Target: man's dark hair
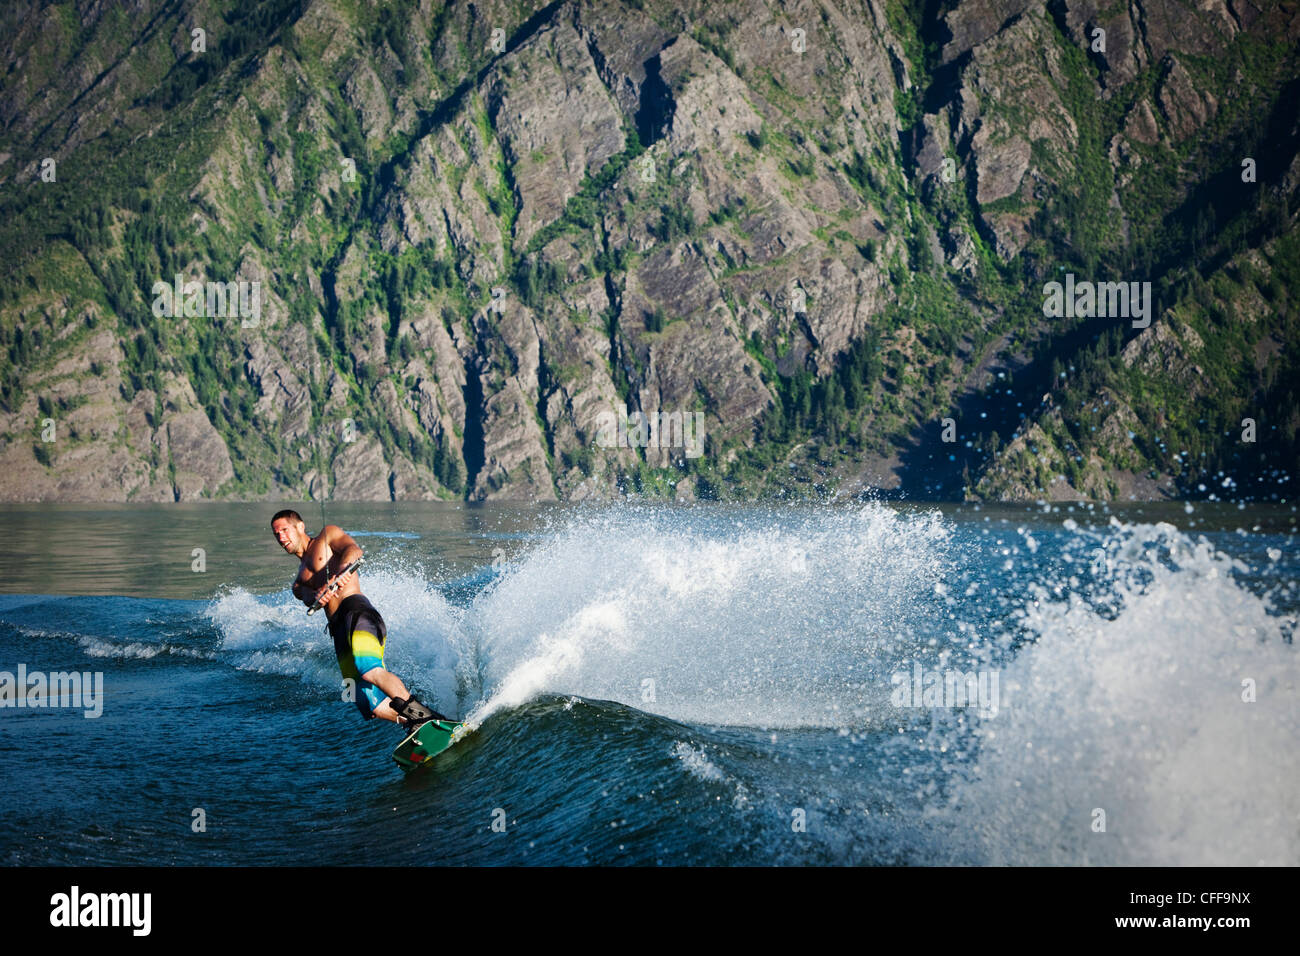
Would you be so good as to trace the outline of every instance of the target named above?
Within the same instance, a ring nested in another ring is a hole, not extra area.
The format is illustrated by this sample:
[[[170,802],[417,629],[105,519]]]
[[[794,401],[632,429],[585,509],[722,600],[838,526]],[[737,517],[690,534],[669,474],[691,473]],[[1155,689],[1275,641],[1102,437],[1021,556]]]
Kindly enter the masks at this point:
[[[272,525],[276,521],[282,518],[287,518],[299,522],[303,522],[302,518],[296,511],[289,509],[285,509],[276,513],[271,520]]]

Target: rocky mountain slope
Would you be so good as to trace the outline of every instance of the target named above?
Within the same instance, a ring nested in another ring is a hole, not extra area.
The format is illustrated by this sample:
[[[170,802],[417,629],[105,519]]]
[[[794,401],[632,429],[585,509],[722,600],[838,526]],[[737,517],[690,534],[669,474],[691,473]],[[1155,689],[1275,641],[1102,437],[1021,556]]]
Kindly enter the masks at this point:
[[[254,2],[8,3],[0,16],[0,498],[15,500],[369,499],[810,496],[868,491],[919,498],[1290,497],[1298,463],[1300,126],[1300,3],[1259,0],[1053,0],[745,0],[736,3],[570,0],[549,3],[284,0]],[[1045,316],[1049,282],[1102,291]],[[1149,285],[1146,314],[1118,308],[1115,283]]]

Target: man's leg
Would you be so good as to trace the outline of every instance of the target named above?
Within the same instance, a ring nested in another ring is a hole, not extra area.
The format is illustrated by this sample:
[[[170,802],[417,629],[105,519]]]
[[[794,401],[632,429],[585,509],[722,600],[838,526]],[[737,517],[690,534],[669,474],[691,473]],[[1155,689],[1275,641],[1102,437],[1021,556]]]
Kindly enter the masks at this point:
[[[366,697],[370,707],[370,715],[395,722],[405,727],[412,726],[412,721],[442,716],[423,707],[402,707],[402,713],[393,707],[393,700],[416,704],[402,680],[384,668],[383,660],[385,628],[379,613],[371,609],[360,612],[352,626],[350,641],[353,664],[362,681],[368,685]],[[380,694],[387,695],[378,700]]]
[[[383,701],[372,710],[374,716],[395,722],[399,722],[400,718],[390,705],[390,699],[397,698],[402,700],[409,699],[410,694],[402,681],[394,674],[381,667],[375,667],[363,674],[362,679],[378,687],[387,695]]]

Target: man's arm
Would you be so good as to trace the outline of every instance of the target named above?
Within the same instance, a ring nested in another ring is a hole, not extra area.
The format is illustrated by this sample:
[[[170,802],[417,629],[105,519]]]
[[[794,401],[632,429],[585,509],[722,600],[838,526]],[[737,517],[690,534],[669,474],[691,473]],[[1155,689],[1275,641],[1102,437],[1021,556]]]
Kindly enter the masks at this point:
[[[352,562],[363,556],[363,552],[351,536],[338,526],[328,525],[322,529],[321,535],[333,553],[330,563],[330,578]]]
[[[312,589],[304,582],[296,578],[291,588],[293,596],[309,606],[315,601],[315,596],[316,592]]]
[[[337,588],[346,587],[355,577],[355,571],[340,576],[339,572],[349,564],[362,556],[362,551],[353,539],[338,526],[326,525],[314,541],[331,549],[331,557],[325,564],[325,583],[313,592],[309,586],[310,600],[303,599],[310,606],[316,604],[324,605],[329,597],[331,583]]]

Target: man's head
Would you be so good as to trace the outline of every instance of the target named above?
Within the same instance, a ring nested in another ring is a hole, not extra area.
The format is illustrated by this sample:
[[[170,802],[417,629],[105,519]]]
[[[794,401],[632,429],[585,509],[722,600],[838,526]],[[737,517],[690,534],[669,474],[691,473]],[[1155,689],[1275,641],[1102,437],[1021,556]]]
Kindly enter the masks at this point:
[[[309,539],[305,531],[305,525],[300,515],[293,510],[285,509],[275,514],[272,519],[271,526],[278,543],[288,552],[300,556],[305,550]]]

